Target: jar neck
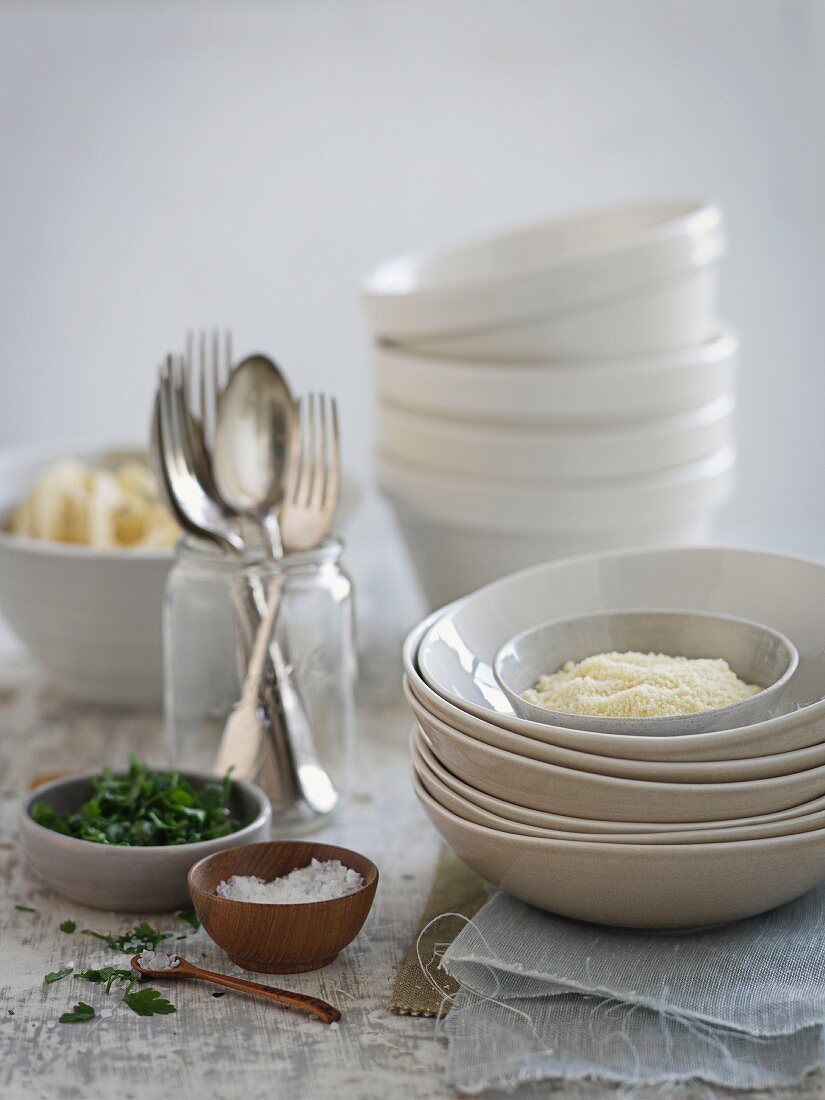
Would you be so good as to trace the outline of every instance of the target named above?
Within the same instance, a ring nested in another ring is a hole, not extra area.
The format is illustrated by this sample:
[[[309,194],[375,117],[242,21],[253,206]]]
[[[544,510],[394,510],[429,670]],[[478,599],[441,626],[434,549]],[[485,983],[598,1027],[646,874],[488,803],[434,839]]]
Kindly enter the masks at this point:
[[[225,552],[215,545],[183,535],[176,545],[176,560],[183,566],[233,574],[250,570],[260,574],[277,574],[316,570],[325,565],[338,563],[344,548],[342,541],[331,537],[312,550],[285,554],[283,558],[276,560],[262,557],[259,552],[248,552],[244,554],[234,554]]]

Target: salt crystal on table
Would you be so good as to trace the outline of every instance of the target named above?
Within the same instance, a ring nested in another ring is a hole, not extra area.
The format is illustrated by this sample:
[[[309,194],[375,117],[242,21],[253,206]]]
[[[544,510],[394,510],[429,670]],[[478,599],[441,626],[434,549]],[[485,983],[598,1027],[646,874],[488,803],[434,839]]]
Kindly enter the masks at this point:
[[[233,876],[216,887],[218,896],[227,900],[264,904],[297,904],[332,900],[355,892],[364,886],[364,880],[360,873],[337,860],[319,861],[314,858],[308,866],[296,869],[285,875],[268,882],[256,876]]]

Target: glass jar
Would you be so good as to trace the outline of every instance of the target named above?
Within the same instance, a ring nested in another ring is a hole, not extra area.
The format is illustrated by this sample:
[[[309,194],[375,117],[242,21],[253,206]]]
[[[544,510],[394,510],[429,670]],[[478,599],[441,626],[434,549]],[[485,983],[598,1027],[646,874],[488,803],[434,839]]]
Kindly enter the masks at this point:
[[[167,754],[173,767],[214,771],[226,723],[241,697],[249,655],[265,610],[269,592],[281,591],[273,632],[266,647],[271,656],[263,679],[272,676],[276,662],[280,669],[278,684],[288,678],[289,690],[309,719],[310,749],[330,780],[339,807],[351,789],[354,749],[354,685],[356,668],[351,580],[341,566],[342,544],[332,538],[313,551],[288,555],[279,561],[245,560],[227,555],[206,544],[185,537],[178,542],[175,564],[167,582],[164,611],[165,729]],[[293,806],[273,799],[273,831],[294,833],[323,824],[332,811],[309,807],[298,798]],[[252,714],[264,696],[254,693]],[[278,769],[292,772],[281,755]]]

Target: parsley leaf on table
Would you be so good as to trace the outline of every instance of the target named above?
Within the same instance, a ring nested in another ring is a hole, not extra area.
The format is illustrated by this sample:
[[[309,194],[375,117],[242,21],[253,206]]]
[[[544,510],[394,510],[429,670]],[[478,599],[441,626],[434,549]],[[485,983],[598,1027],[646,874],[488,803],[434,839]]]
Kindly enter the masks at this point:
[[[68,919],[61,922],[59,926],[60,930],[65,933],[73,933],[76,929],[77,926],[75,920]]]
[[[109,994],[115,981],[124,981],[129,983],[127,993],[131,990],[132,986],[140,981],[140,976],[130,969],[119,968],[111,966],[101,968],[89,969],[76,973],[75,977],[86,981],[105,985],[105,995]]]
[[[66,966],[55,972],[48,973],[44,978],[44,982],[47,984],[51,984],[64,978],[73,972],[73,968]]]
[[[151,1016],[157,1014],[167,1014],[176,1012],[176,1008],[155,989],[148,987],[133,993],[127,993],[122,1000],[132,1011],[141,1016]]]
[[[187,923],[196,931],[200,930],[201,922],[195,911],[190,909],[191,910],[183,910],[175,912],[175,916]]]
[[[87,1022],[95,1017],[95,1011],[93,1007],[82,1002],[78,1002],[72,1011],[64,1013],[59,1017],[59,1023],[66,1023]]]
[[[144,921],[131,930],[118,936],[111,933],[102,933],[89,929],[82,929],[80,934],[92,936],[105,942],[111,950],[118,951],[129,954],[133,954],[139,951],[155,949],[160,942],[166,938],[166,934],[155,929]]]
[[[34,913],[38,911],[33,907],[21,904],[16,904],[14,907],[16,911]]]
[[[158,773],[130,756],[128,773],[116,775],[108,768],[91,779],[92,796],[75,811],[61,816],[45,802],[35,802],[30,813],[35,822],[61,834],[105,844],[121,846],[163,846],[185,844],[226,836],[242,827],[244,823],[233,816],[229,805],[233,782],[229,776],[197,788],[177,773]]]

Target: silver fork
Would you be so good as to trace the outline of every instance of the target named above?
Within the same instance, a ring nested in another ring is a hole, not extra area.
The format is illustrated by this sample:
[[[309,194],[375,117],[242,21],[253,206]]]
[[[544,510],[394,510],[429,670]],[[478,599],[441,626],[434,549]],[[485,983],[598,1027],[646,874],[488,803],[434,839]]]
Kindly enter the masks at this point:
[[[210,496],[220,503],[227,516],[236,518],[236,514],[223,498],[218,487],[213,465],[213,456],[220,398],[226,387],[233,366],[231,329],[222,333],[214,329],[211,334],[201,329],[196,340],[193,331],[187,333],[183,369],[182,399],[185,407],[191,432],[190,445],[197,472]],[[197,358],[194,352],[197,344]]]
[[[338,502],[340,479],[340,447],[336,399],[313,395],[298,401],[298,431],[300,443],[297,460],[288,480],[282,523],[284,543],[293,551],[314,549],[329,535],[333,525]],[[277,703],[282,709],[283,727],[286,731],[298,787],[311,809],[320,814],[329,814],[338,803],[338,795],[316,753],[312,729],[294,677],[294,669],[285,659],[280,647],[275,644],[270,651],[279,687]]]
[[[208,411],[209,391],[206,387],[200,410],[192,410],[190,381],[184,360],[178,356],[168,356],[159,373],[158,410],[155,445],[164,474],[162,484],[176,506],[174,511],[189,532],[215,542],[225,551],[241,557],[244,551],[244,543],[214,486],[203,424],[196,412]],[[284,814],[296,801],[294,770],[288,756],[288,742],[282,727],[282,714],[274,699],[263,700],[259,720],[264,736],[259,741],[258,765],[265,768],[259,777],[277,809]],[[260,585],[254,588],[243,583],[230,586],[236,609],[242,660],[241,676],[245,677],[261,628],[261,620],[267,609],[266,595]],[[271,680],[275,664],[268,663],[267,679]],[[271,689],[268,696],[277,695]]]
[[[297,412],[300,446],[295,478],[287,487],[282,518],[282,535],[285,546],[292,552],[314,549],[330,534],[337,508],[340,488],[340,442],[336,399],[313,394],[299,399]]]

